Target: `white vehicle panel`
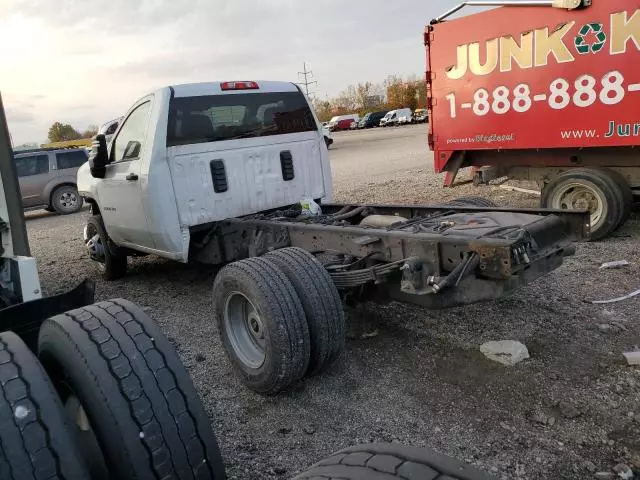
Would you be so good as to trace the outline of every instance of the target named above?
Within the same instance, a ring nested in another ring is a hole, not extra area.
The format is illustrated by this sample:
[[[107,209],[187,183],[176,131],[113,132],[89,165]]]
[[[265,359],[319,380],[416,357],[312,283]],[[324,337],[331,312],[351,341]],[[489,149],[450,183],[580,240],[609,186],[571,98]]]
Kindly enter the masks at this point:
[[[326,198],[321,151],[321,143],[316,131],[286,135],[230,141],[172,147],[168,149],[169,162],[181,225],[191,226],[250,214],[294,204],[305,198]],[[225,192],[215,193],[210,165],[213,160],[223,160],[229,189]],[[287,182],[283,178],[280,154],[288,150],[293,158],[294,178]]]

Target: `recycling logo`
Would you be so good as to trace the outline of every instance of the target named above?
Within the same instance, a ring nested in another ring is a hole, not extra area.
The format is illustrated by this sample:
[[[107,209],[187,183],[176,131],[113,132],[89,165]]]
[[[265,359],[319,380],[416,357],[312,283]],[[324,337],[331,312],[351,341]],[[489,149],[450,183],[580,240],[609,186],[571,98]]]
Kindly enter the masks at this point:
[[[575,45],[576,49],[580,54],[597,53],[603,49],[607,40],[607,36],[603,30],[603,25],[600,23],[590,23],[583,26],[575,39]],[[589,42],[587,40],[587,36],[591,33],[595,34],[595,41]]]

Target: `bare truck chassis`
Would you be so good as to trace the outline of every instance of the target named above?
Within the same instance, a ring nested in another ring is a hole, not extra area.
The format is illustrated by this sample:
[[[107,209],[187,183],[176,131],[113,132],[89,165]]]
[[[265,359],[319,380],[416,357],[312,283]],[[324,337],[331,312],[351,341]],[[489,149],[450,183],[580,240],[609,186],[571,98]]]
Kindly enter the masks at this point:
[[[438,309],[498,298],[559,267],[565,257],[574,253],[571,241],[587,239],[589,232],[589,216],[587,212],[564,212],[536,209],[508,209],[476,207],[458,204],[429,206],[394,205],[323,205],[320,216],[303,216],[299,206],[250,216],[222,221],[192,233],[199,262],[220,264],[257,256],[286,247],[299,247],[314,254],[324,264],[337,288],[362,297],[403,301]]]

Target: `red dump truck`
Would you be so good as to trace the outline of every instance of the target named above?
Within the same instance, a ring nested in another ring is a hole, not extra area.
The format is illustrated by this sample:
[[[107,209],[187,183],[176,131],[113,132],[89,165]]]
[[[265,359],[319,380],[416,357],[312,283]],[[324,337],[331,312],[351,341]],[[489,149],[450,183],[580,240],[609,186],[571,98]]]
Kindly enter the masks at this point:
[[[473,167],[473,182],[477,185],[504,177],[537,182],[541,190],[541,207],[560,209],[588,209],[591,214],[592,239],[602,238],[624,223],[628,216],[635,196],[640,195],[640,19],[640,0],[541,0],[519,2],[511,1],[465,2],[434,20],[426,28],[428,105],[430,112],[429,143],[435,154],[435,169],[446,173],[445,186],[453,186],[459,169]],[[496,6],[500,7],[450,20],[450,16],[467,6]]]

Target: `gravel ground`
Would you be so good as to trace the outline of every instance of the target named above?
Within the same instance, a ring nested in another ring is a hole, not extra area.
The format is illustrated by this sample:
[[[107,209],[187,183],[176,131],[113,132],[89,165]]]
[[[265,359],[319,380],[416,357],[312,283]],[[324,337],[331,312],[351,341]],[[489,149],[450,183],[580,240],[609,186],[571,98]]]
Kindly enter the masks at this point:
[[[38,259],[44,290],[50,295],[70,288],[87,276],[98,281],[97,299],[125,297],[147,308],[177,346],[207,407],[232,479],[286,479],[334,451],[357,443],[397,441],[416,446],[426,446],[473,464],[503,479],[588,479],[621,463],[640,470],[640,369],[625,366],[621,353],[640,347],[639,297],[605,307],[591,304],[589,300],[612,298],[640,288],[640,217],[637,213],[614,237],[600,243],[578,245],[578,251],[562,268],[502,301],[438,312],[394,303],[383,307],[366,305],[349,315],[350,334],[345,354],[331,370],[276,398],[262,398],[239,385],[223,352],[211,315],[212,271],[149,257],[130,262],[130,273],[123,281],[102,282],[82,249],[81,232],[87,212],[65,217],[39,213],[27,215],[32,254]],[[337,201],[426,203],[470,194],[488,196],[502,205],[535,206],[538,198],[491,187],[442,190],[441,177],[432,173],[431,155],[425,149],[426,126],[336,134],[332,153]],[[516,339],[528,345],[532,358],[514,367],[504,367],[484,359],[477,347],[488,340]],[[626,259],[633,265],[619,270],[598,270],[601,262]]]

